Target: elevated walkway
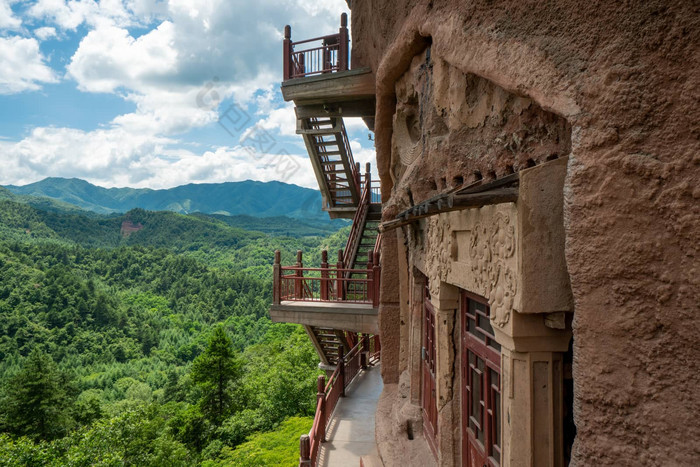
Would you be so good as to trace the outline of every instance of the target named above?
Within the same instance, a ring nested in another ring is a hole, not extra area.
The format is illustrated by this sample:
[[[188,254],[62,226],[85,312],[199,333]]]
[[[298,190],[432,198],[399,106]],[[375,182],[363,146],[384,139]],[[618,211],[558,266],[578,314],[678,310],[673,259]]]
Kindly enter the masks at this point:
[[[328,467],[359,467],[361,456],[376,452],[375,433],[375,411],[383,386],[379,366],[371,367],[359,374],[346,390],[346,397],[340,399],[327,426],[326,437],[327,441],[320,446],[317,466]]]

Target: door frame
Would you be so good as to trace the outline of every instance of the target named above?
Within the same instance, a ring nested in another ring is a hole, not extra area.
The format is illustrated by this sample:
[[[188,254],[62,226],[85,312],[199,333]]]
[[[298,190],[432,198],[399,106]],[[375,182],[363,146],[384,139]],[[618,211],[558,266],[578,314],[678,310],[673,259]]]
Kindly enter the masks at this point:
[[[437,415],[436,374],[436,353],[435,310],[431,302],[431,298],[428,285],[426,280],[423,296],[423,315],[422,326],[423,324],[421,355],[421,411],[423,419],[423,426],[426,439],[435,458],[438,459],[437,441],[436,441],[438,432]]]

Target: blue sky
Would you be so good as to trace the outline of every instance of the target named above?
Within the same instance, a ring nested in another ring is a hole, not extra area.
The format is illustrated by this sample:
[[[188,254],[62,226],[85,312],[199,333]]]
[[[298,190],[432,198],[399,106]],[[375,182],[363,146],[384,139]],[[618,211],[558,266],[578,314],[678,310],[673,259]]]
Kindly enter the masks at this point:
[[[190,183],[210,183],[251,179],[264,181],[278,180],[315,188],[315,180],[301,137],[295,134],[293,106],[283,102],[279,90],[283,25],[292,24],[293,38],[310,38],[337,31],[340,14],[348,9],[344,0],[67,0],[0,0],[0,123],[0,184],[26,184],[48,177],[79,177],[98,185],[164,188]],[[373,144],[361,120],[346,121],[356,162],[374,162]]]

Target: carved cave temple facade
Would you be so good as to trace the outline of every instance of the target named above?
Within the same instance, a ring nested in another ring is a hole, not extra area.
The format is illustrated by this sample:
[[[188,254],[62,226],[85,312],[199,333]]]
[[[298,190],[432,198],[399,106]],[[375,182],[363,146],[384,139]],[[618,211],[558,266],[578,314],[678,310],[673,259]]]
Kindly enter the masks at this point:
[[[386,242],[398,257],[396,303],[385,304],[399,316],[400,332],[397,370],[400,382],[394,400],[394,412],[405,416],[405,424],[424,436],[434,458],[440,465],[527,465],[520,460],[529,458],[536,466],[563,465],[569,461],[573,431],[571,399],[571,315],[573,303],[564,256],[563,192],[571,135],[566,120],[542,109],[530,99],[511,94],[488,80],[458,70],[428,47],[418,54],[396,85],[396,112],[393,116],[390,175],[394,187],[384,211],[397,214],[433,197],[466,186],[486,186],[517,173],[517,201],[441,210],[395,228],[396,243]]]

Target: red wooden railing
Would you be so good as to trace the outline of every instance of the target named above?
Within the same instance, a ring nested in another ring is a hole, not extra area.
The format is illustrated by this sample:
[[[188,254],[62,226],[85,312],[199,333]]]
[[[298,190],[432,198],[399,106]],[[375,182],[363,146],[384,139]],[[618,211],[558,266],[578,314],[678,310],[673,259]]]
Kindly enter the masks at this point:
[[[370,180],[370,203],[377,204],[381,204],[380,180]],[[361,192],[364,192],[365,186],[366,185],[365,180],[361,180],[360,186]]]
[[[341,25],[338,33],[300,41],[292,42],[291,37],[291,26],[285,26],[283,45],[283,64],[284,80],[340,71],[348,70],[349,58],[349,35],[347,25],[347,16],[344,12],[341,16]]]
[[[300,435],[300,457],[299,466],[307,467],[316,466],[320,445],[326,441],[326,428],[340,397],[345,397],[345,390],[368,364],[376,364],[379,360],[379,340],[378,336],[363,335],[362,339],[345,356],[342,345],[338,347],[338,363],[327,384],[323,375],[317,377],[317,405],[313,424],[309,434]]]
[[[381,349],[380,340],[378,335],[374,335],[369,341],[369,350],[368,348],[369,356],[369,364],[373,365],[379,362],[381,354]]]
[[[381,277],[381,266],[370,261],[365,269],[349,269],[344,267],[343,258],[343,250],[339,250],[338,255],[339,260],[336,267],[330,267],[327,261],[327,251],[322,251],[322,263],[320,268],[304,268],[302,260],[302,251],[297,252],[297,266],[280,266],[280,251],[276,250],[273,268],[273,304],[279,305],[283,301],[310,301],[364,303],[377,307],[379,300],[379,289]]]
[[[352,227],[346,245],[345,253],[343,259],[344,265],[351,266],[354,258],[357,253],[368,214],[369,210],[371,191],[370,164],[367,163],[365,178],[358,208],[355,212],[352,223]]]

